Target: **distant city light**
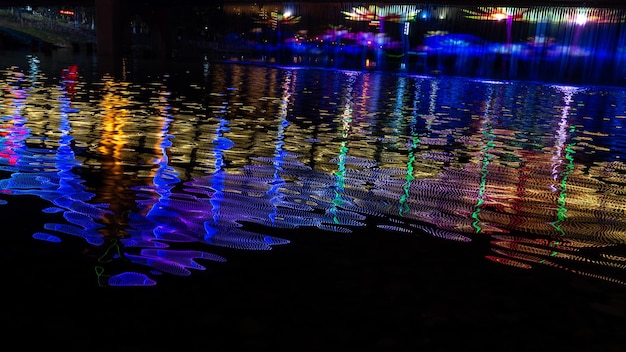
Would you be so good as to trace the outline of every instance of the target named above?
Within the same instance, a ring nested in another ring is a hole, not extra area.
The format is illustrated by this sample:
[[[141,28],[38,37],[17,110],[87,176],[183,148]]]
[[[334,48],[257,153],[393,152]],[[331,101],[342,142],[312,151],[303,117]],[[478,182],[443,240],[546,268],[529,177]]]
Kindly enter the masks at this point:
[[[576,17],[575,23],[579,25],[584,25],[587,21],[588,19],[586,14],[579,13]]]
[[[507,15],[504,13],[498,12],[500,13],[496,13],[492,14],[493,18],[498,21],[502,20],[507,18]]]
[[[483,20],[492,21],[500,21],[504,19],[510,19],[514,21],[519,21],[526,19],[522,16],[530,10],[526,8],[510,8],[488,7],[479,7],[476,11],[470,10],[462,10],[467,13],[466,18],[471,19]]]

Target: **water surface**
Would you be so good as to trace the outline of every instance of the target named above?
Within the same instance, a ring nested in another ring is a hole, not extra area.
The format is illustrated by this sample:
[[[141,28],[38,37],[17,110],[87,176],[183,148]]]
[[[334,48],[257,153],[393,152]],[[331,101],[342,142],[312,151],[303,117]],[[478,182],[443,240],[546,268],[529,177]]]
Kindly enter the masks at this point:
[[[52,246],[69,246],[95,268],[95,281],[102,286],[153,286],[164,276],[188,276],[203,270],[229,265],[224,250],[261,251],[294,244],[300,236],[355,236],[374,233],[383,241],[388,233],[441,238],[440,246],[459,241],[469,252],[519,271],[549,266],[556,275],[584,275],[623,286],[626,261],[626,190],[626,131],[626,90],[618,87],[573,86],[517,81],[490,81],[471,78],[435,77],[385,72],[257,65],[201,61],[184,65],[154,66],[124,61],[120,75],[100,70],[96,58],[60,52],[51,56],[20,52],[2,56],[1,77],[0,197],[5,208],[25,197],[39,197],[46,205],[29,208],[26,221],[41,223],[31,239]]]

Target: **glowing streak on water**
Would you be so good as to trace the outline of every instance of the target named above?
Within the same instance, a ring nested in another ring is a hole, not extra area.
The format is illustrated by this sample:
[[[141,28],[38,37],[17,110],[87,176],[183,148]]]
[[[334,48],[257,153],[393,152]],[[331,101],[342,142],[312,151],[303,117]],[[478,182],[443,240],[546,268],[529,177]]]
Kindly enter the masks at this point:
[[[224,136],[224,133],[229,131],[229,122],[224,116],[228,110],[228,101],[224,100],[221,107],[220,112],[217,116],[219,122],[215,132],[215,137],[212,141],[214,145],[212,150],[214,159],[214,170],[210,179],[210,188],[214,191],[210,198],[211,210],[212,216],[210,220],[204,222],[204,240],[210,243],[212,238],[219,232],[218,224],[221,214],[221,204],[224,199],[225,178],[227,173],[224,169],[225,164],[224,159],[224,151],[231,148],[233,143],[231,140]]]
[[[335,196],[332,202],[333,206],[328,210],[333,216],[333,220],[335,223],[339,223],[339,219],[337,217],[337,208],[342,206],[344,203],[343,194],[345,186],[346,160],[349,149],[348,144],[348,138],[350,135],[353,110],[353,105],[354,103],[352,98],[353,88],[357,75],[358,74],[349,74],[346,87],[346,91],[343,96],[345,99],[343,107],[343,112],[341,118],[341,140],[338,158],[337,159],[338,168],[334,175],[335,175],[335,179],[334,192]]]
[[[155,160],[155,163],[158,167],[153,178],[153,183],[156,187],[155,192],[160,196],[159,201],[155,204],[150,212],[155,211],[161,206],[160,202],[169,198],[174,184],[180,181],[175,177],[172,179],[177,173],[175,169],[169,165],[169,159],[167,151],[172,145],[171,138],[175,137],[168,133],[170,124],[173,120],[169,112],[170,107],[167,102],[167,94],[160,94],[159,99],[162,105],[159,105],[160,110],[160,116],[162,121],[161,132],[159,136],[161,139],[159,146],[160,147],[161,155],[159,159]]]
[[[410,207],[407,202],[410,198],[410,193],[411,183],[415,178],[413,175],[414,168],[413,164],[415,160],[415,151],[420,142],[416,127],[417,119],[417,109],[420,99],[420,85],[421,81],[415,81],[415,91],[413,101],[413,113],[412,113],[409,125],[409,141],[408,150],[407,171],[404,185],[403,186],[403,193],[399,202],[399,215],[402,216],[410,212]]]
[[[552,159],[552,172],[553,180],[559,183],[552,186],[552,190],[558,192],[557,220],[550,224],[558,231],[559,235],[564,236],[565,232],[560,226],[567,218],[566,198],[567,196],[567,180],[569,175],[574,170],[573,159],[574,150],[573,149],[574,144],[567,143],[568,136],[575,131],[574,125],[568,128],[569,122],[569,113],[571,108],[572,98],[577,89],[573,87],[557,86],[556,88],[564,93],[563,101],[564,105],[561,111],[561,116],[556,136],[556,152]]]
[[[567,193],[567,184],[568,176],[572,173],[574,169],[574,165],[573,163],[574,159],[572,155],[576,152],[573,149],[576,143],[571,143],[566,146],[566,151],[565,158],[569,161],[564,172],[562,174],[562,180],[560,184],[560,188],[558,200],[557,217],[557,221],[553,222],[551,225],[556,228],[560,235],[564,236],[565,234],[560,225],[563,222],[568,218],[567,213],[566,203]]]
[[[14,106],[12,118],[8,127],[9,131],[6,138],[6,142],[7,147],[2,151],[7,154],[8,160],[10,165],[17,165],[20,161],[20,151],[24,149],[26,145],[26,141],[30,134],[29,129],[25,127],[26,122],[26,118],[22,115],[22,111],[33,87],[37,87],[37,77],[39,70],[39,59],[34,56],[30,55],[27,57],[29,65],[29,76],[28,82],[23,72],[13,71],[14,79],[10,80],[9,87],[12,97],[11,104]],[[28,84],[28,87],[25,88],[21,86]]]
[[[280,203],[284,197],[280,189],[285,183],[281,176],[284,158],[286,152],[283,150],[285,134],[285,129],[290,125],[287,119],[291,97],[293,94],[293,85],[295,85],[296,71],[286,71],[283,86],[282,84],[283,92],[278,112],[277,121],[278,129],[277,133],[273,165],[275,170],[274,173],[274,178],[267,193],[271,197],[270,202],[274,206],[274,211],[269,216],[272,225],[275,225],[277,210],[276,204]],[[294,81],[292,84],[292,76]]]
[[[71,134],[71,125],[68,116],[68,112],[71,111],[69,94],[66,90],[65,95],[59,96],[59,109],[60,125],[59,127],[61,135],[56,153],[57,154],[56,159],[57,161],[55,165],[58,170],[59,182],[59,191],[66,192],[75,188],[76,180],[76,175],[71,171],[76,164],[74,152],[71,147],[71,144],[74,138]],[[67,84],[72,84],[72,82],[64,82]]]
[[[486,198],[485,192],[486,190],[486,183],[488,178],[489,170],[488,168],[491,161],[494,157],[494,155],[490,153],[495,147],[495,137],[491,120],[491,115],[495,113],[492,111],[493,97],[493,87],[489,84],[488,91],[488,97],[485,103],[485,112],[483,115],[482,128],[482,132],[485,139],[485,145],[481,148],[482,156],[482,162],[480,174],[480,181],[477,198],[477,202],[474,207],[475,209],[471,217],[475,220],[472,224],[476,233],[480,233],[482,229],[480,225],[480,219],[479,215]]]
[[[214,192],[211,197],[210,202],[211,206],[212,220],[204,223],[206,232],[205,237],[205,241],[216,234],[218,230],[217,226],[221,213],[221,203],[224,197],[224,180],[226,176],[226,171],[223,170],[224,166],[224,152],[231,145],[225,142],[224,132],[228,131],[228,120],[222,115],[218,116],[219,122],[216,131],[216,137],[214,140],[213,155],[215,159],[213,175],[210,179],[211,188]],[[225,107],[222,111],[226,111]]]

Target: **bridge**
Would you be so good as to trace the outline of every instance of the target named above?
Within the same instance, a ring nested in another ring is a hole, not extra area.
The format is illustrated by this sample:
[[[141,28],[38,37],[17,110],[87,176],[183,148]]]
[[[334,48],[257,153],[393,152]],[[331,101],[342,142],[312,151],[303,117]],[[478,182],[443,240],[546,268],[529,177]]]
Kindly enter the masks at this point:
[[[179,0],[175,1],[159,0],[140,1],[110,0],[34,0],[30,1],[16,0],[0,0],[0,8],[18,7],[22,8],[27,5],[33,8],[51,7],[71,9],[77,7],[93,8],[95,12],[95,30],[96,44],[98,56],[107,57],[118,57],[132,45],[130,23],[132,19],[139,19],[150,26],[152,33],[146,45],[152,47],[155,53],[167,53],[172,45],[171,34],[180,23],[183,10],[198,5],[198,1],[192,0]],[[224,2],[220,1],[208,1],[204,6],[211,6],[218,7]]]

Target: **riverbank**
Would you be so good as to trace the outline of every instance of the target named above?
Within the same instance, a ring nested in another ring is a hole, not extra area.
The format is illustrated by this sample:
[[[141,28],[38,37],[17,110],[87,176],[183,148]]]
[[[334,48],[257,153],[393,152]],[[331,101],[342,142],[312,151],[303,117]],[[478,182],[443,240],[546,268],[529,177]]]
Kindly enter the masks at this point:
[[[36,14],[24,13],[18,14],[8,9],[0,9],[0,30],[10,36],[16,44],[26,46],[32,45],[33,41],[37,41],[44,45],[48,45],[54,47],[70,47],[76,43],[91,44],[96,44],[96,39],[95,30],[87,28],[87,26],[77,25],[72,22],[64,22],[52,19]]]

